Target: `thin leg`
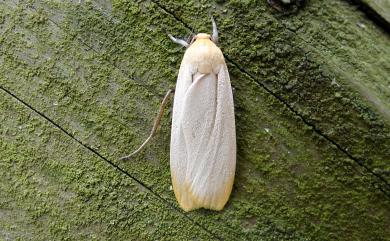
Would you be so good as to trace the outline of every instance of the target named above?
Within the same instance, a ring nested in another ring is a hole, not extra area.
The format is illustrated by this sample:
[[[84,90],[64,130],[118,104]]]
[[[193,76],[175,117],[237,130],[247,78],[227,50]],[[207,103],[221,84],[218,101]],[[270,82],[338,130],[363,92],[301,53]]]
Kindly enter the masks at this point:
[[[120,160],[129,160],[130,158],[131,157],[141,151],[145,146],[151,139],[154,136],[161,121],[162,116],[164,112],[164,109],[168,101],[170,96],[174,93],[175,90],[173,89],[169,89],[163,99],[162,103],[160,105],[159,112],[156,118],[151,132],[149,136],[139,148],[129,155],[128,155],[124,157],[120,158]]]
[[[211,15],[212,27],[212,40],[214,43],[218,43],[218,32],[216,23],[213,17]]]
[[[189,45],[185,40],[179,39],[178,39],[174,37],[170,34],[168,34],[169,38],[174,42],[187,48]]]

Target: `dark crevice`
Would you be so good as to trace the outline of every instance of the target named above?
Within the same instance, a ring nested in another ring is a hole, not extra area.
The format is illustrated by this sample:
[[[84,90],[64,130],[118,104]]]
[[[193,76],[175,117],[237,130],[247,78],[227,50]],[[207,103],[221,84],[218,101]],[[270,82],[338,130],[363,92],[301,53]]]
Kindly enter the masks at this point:
[[[284,105],[289,110],[300,119],[308,126],[317,134],[329,142],[333,145],[340,151],[345,154],[345,155],[367,171],[385,184],[385,188],[379,187],[379,188],[390,200],[390,184],[382,176],[377,174],[365,165],[363,161],[356,158],[346,150],[339,145],[336,141],[332,140],[329,136],[325,134],[312,123],[305,119],[305,117],[296,110],[284,99],[273,92],[267,87],[259,81],[252,75],[242,68],[236,63],[225,56],[226,59],[232,64],[249,78],[254,81],[266,91],[274,97]]]
[[[367,17],[371,20],[377,25],[383,29],[384,29],[387,34],[390,35],[390,22],[389,22],[379,13],[374,9],[367,3],[361,0],[348,0],[348,2],[358,6],[358,9],[366,14]]]
[[[58,128],[67,135],[96,155],[98,156],[118,170],[123,173],[148,190],[164,202],[171,208],[175,210],[181,214],[187,219],[195,225],[199,226],[203,230],[213,238],[217,240],[223,240],[222,238],[213,233],[205,227],[184,213],[178,208],[173,205],[167,200],[162,197],[156,192],[145,184],[145,183],[133,176],[125,170],[109,160],[101,154],[96,150],[86,144],[85,144],[52,120],[44,114],[33,107],[18,97],[10,91],[2,86],[0,86],[0,90],[1,89],[19,101]],[[128,79],[137,82],[134,78],[131,77],[120,68],[116,64],[112,62],[107,60],[111,65],[119,71]],[[77,34],[74,38],[90,50],[98,54],[99,52],[80,38]],[[136,83],[138,87],[142,87],[150,93],[155,93],[148,86],[140,83]],[[59,29],[62,29],[56,22],[49,18],[47,19],[52,23]],[[29,6],[32,10],[37,11],[37,9],[32,5]]]
[[[299,117],[303,121],[305,125],[309,126],[315,133],[322,137],[333,145],[339,150],[369,173],[377,178],[381,182],[385,185],[384,186],[380,185],[379,190],[386,196],[390,199],[390,183],[388,183],[386,179],[376,173],[364,164],[364,161],[360,160],[356,158],[339,144],[330,137],[324,133],[312,123],[304,118],[305,117],[296,110],[282,97],[275,93],[269,88],[264,84],[262,83],[254,76],[229,57],[225,55],[226,60],[236,67],[238,70],[244,74],[250,79],[256,83],[268,93],[270,94],[285,106],[289,110],[295,115]],[[186,23],[178,17],[172,12],[167,9],[158,2],[154,0],[151,0],[164,11],[169,14],[174,18],[181,23],[187,28],[191,30],[192,28]]]
[[[197,222],[172,204],[150,188],[146,184],[129,173],[105,157],[96,150],[81,141],[47,116],[24,101],[7,89],[0,85],[0,89],[10,95],[16,100],[48,121],[65,134],[87,149],[119,171],[148,190],[160,200],[167,204],[171,209],[183,215],[188,220],[203,230],[213,238],[221,241],[222,239]],[[339,150],[362,167],[369,173],[376,177],[386,185],[386,187],[378,187],[386,196],[390,198],[390,184],[382,177],[374,172],[364,165],[363,161],[353,157],[350,153],[341,147],[340,145],[325,134],[313,124],[308,121],[284,99],[273,92],[266,86],[255,78],[255,77],[227,56],[224,57],[240,71],[279,101],[291,111],[295,115],[299,117],[306,125],[310,127],[319,135],[335,146]],[[152,0],[156,5],[186,27],[187,29],[192,30],[193,28],[175,15],[175,14],[161,5],[156,0]],[[79,38],[76,38],[82,43],[93,51],[97,53],[95,49],[87,44]],[[110,63],[116,68],[127,76],[124,72],[113,63]],[[61,29],[56,22],[49,19],[54,24]],[[140,84],[140,86],[147,87],[147,86]]]
[[[194,28],[182,20],[178,17],[171,11],[169,10],[164,6],[158,3],[160,2],[153,0],[150,1],[154,3],[157,5],[157,6],[170,15],[176,20],[186,27],[188,29],[192,31],[193,29],[194,31]]]
[[[145,183],[133,176],[125,170],[109,160],[101,154],[96,150],[84,143],[69,132],[64,128],[51,119],[42,112],[41,112],[20,98],[11,91],[4,87],[0,85],[0,89],[21,103],[26,107],[42,117],[56,127],[66,135],[74,140],[79,144],[93,153],[97,156],[102,159],[116,169],[124,174],[131,179],[136,182],[154,195],[160,200],[167,204],[167,206],[176,211],[182,215],[188,220],[195,225],[199,227],[214,239],[217,240],[224,240],[224,239],[213,233],[205,227],[195,220],[186,214],[182,212],[182,210],[178,208],[173,205],[167,200],[162,197],[156,192],[145,184]],[[75,37],[79,42],[90,50],[96,53],[100,53],[76,35]],[[131,77],[120,68],[110,61],[108,61],[111,65],[123,74],[130,80],[137,81]],[[149,93],[155,93],[145,85],[137,83],[140,87],[144,87]],[[54,24],[57,28],[62,29],[56,22],[49,18],[47,19]],[[234,233],[237,238],[241,235],[232,229],[229,230]],[[37,9],[32,5],[28,5],[32,10],[37,11]],[[281,230],[278,230],[280,233],[286,233]],[[184,25],[188,28],[191,26]],[[177,21],[181,21],[178,18]]]
[[[21,103],[26,107],[40,116],[49,122],[58,129],[66,135],[71,138],[79,144],[90,151],[97,156],[102,159],[116,169],[127,176],[140,185],[145,188],[156,197],[168,206],[175,211],[179,213],[192,223],[199,227],[203,230],[213,238],[217,240],[223,240],[223,239],[212,233],[205,227],[187,215],[183,213],[180,209],[171,204],[168,200],[165,199],[156,192],[149,187],[142,181],[129,173],[105,157],[96,150],[84,143],[58,124],[43,113],[20,98],[6,88],[0,85],[0,89],[12,97],[17,101]]]

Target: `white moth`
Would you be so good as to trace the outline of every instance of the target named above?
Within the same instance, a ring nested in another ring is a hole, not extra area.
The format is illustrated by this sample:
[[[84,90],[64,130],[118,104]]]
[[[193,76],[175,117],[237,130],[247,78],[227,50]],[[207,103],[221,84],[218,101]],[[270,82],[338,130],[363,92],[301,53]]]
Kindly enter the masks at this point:
[[[217,210],[222,210],[229,198],[234,181],[236,162],[236,139],[233,98],[228,70],[221,50],[216,46],[218,35],[216,24],[212,18],[213,28],[213,36],[203,33],[199,33],[192,39],[191,43],[169,36],[174,42],[187,47],[179,71],[175,93],[171,134],[170,159],[170,165],[173,189],[177,200],[181,208],[186,211],[202,208]],[[140,151],[153,136],[161,119],[164,107],[172,91],[168,91],[160,107],[160,111],[149,137],[134,153],[122,159],[126,159]]]
[[[236,163],[236,139],[233,98],[228,70],[222,52],[216,45],[218,35],[215,22],[212,18],[213,26],[213,36],[203,33],[197,34],[190,44],[170,36],[173,41],[187,47],[180,68],[177,81],[174,100],[171,136],[170,164],[173,187],[176,198],[183,210],[188,211],[200,208],[205,208],[215,210],[221,210],[229,199],[234,179]]]

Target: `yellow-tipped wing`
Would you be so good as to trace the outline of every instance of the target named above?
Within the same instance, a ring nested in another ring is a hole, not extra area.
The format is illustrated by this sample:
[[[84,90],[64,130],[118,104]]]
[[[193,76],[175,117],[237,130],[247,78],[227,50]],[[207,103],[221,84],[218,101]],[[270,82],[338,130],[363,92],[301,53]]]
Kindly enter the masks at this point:
[[[221,52],[209,39],[201,41],[197,40],[186,52],[179,73],[176,89],[173,112],[170,159],[173,186],[176,197],[181,207],[186,211],[202,208],[221,210],[229,199],[234,179],[236,160],[236,144],[234,110],[232,93],[228,71]]]

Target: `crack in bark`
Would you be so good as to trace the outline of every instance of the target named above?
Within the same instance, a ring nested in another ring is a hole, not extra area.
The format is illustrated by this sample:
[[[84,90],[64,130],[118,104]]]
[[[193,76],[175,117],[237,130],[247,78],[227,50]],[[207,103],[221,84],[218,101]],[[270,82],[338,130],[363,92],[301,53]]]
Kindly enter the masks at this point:
[[[223,240],[223,239],[212,233],[202,225],[184,213],[178,208],[165,199],[156,192],[149,187],[142,181],[129,173],[117,165],[101,154],[96,150],[84,143],[73,135],[60,125],[40,111],[31,105],[26,102],[22,99],[6,88],[0,85],[0,89],[4,92],[9,95],[22,104],[26,107],[34,112],[50,123],[66,135],[91,152],[122,173],[146,189],[164,203],[166,203],[169,207],[183,216],[189,221],[203,230],[213,238],[217,240]]]
[[[387,34],[390,35],[390,22],[389,22],[379,13],[367,3],[361,0],[347,0],[347,2],[357,5],[359,10],[360,10],[366,14],[368,18],[374,22],[377,25],[383,29],[384,29]]]
[[[381,192],[390,199],[390,183],[386,182],[388,181],[380,175],[376,173],[367,166],[365,165],[363,161],[355,157],[339,144],[330,137],[325,134],[311,122],[305,119],[305,117],[292,107],[288,102],[268,88],[267,86],[256,79],[257,78],[247,71],[237,63],[227,56],[225,55],[226,60],[236,67],[238,70],[249,78],[270,94],[285,106],[295,115],[299,117],[304,123],[306,125],[312,128],[315,133],[322,137],[334,146],[343,153],[349,158],[355,162],[370,174],[375,177],[376,177],[377,181],[384,183],[384,187],[378,187]],[[186,28],[192,31],[194,28],[192,27],[177,16],[174,13],[163,6],[155,0],[150,0],[155,4],[161,9],[183,25]],[[77,38],[80,42],[95,52],[98,53],[93,47],[87,44],[78,37]],[[109,61],[112,65],[128,77],[128,75],[121,69],[114,64]],[[48,19],[60,29],[62,28],[55,22],[49,18]],[[139,84],[142,86],[150,91],[145,85]],[[35,11],[37,9],[33,8]]]
[[[212,232],[195,220],[185,213],[180,209],[176,207],[172,204],[166,199],[161,196],[145,183],[139,179],[129,173],[101,154],[96,150],[84,143],[60,125],[40,111],[29,104],[23,100],[11,91],[4,87],[5,86],[0,85],[0,89],[13,98],[17,101],[21,103],[27,108],[31,110],[37,114],[57,128],[66,135],[88,150],[119,171],[143,187],[155,196],[164,203],[170,208],[180,214],[190,222],[200,228],[214,239],[217,240],[224,240]],[[77,40],[81,42],[80,43],[96,53],[99,53],[94,48],[83,41],[77,36]],[[136,81],[136,80],[129,77],[125,72],[110,61],[107,61],[119,71],[124,74],[125,77],[130,79]],[[58,29],[62,29],[56,22],[49,18],[47,19],[54,24]],[[147,92],[154,93],[146,86],[138,83],[138,85],[149,91]],[[8,32],[5,34],[3,34],[2,38],[6,38],[8,36]],[[29,6],[35,11],[38,10],[33,6]]]
[[[367,166],[365,165],[363,161],[355,157],[339,144],[330,137],[325,134],[311,122],[305,119],[305,117],[296,110],[285,100],[282,97],[275,93],[264,84],[260,82],[257,78],[247,71],[237,63],[227,56],[225,55],[226,60],[236,67],[239,71],[245,75],[250,79],[256,83],[268,93],[270,94],[285,106],[295,115],[299,117],[304,123],[306,125],[312,128],[315,133],[322,137],[334,146],[339,150],[369,173],[378,179],[377,181],[384,183],[384,187],[379,187],[379,190],[386,196],[390,199],[390,183],[388,183],[386,179],[381,176],[382,175],[377,174]],[[150,0],[154,3],[160,8],[175,19],[181,23],[190,30],[194,29],[186,23],[165,7],[163,6],[155,0]]]
[[[170,208],[184,216],[189,221],[203,230],[213,238],[219,240],[224,240],[213,233],[183,212],[150,188],[146,184],[129,173],[105,157],[96,150],[84,143],[43,113],[32,106],[3,86],[0,86],[0,89],[12,97],[17,101],[23,104],[27,108],[31,110],[53,125],[66,135],[74,140],[79,144],[84,147],[122,173],[145,188],[164,203],[166,203]],[[380,186],[379,188],[386,196],[390,198],[390,184],[382,177],[371,170],[360,160],[356,158],[325,134],[313,124],[308,121],[284,99],[273,92],[251,74],[227,56],[224,57],[241,72],[253,81],[279,101],[291,111],[295,115],[299,117],[306,125],[311,127],[314,131],[316,133],[325,139],[333,145],[339,150],[362,167],[369,173],[376,177],[386,185],[387,189],[383,190]],[[178,17],[176,15],[154,0],[150,0],[160,8],[186,27],[187,29],[192,30],[193,28]],[[82,44],[86,46],[94,52],[98,53],[94,48],[83,41],[78,36],[77,39]],[[111,64],[128,78],[130,77],[120,68],[110,61],[107,61]],[[48,19],[60,29],[62,28],[50,18]],[[148,91],[152,93],[145,85],[140,84],[138,85],[149,90]],[[37,9],[31,8],[35,11]],[[135,81],[135,79],[129,78]]]

